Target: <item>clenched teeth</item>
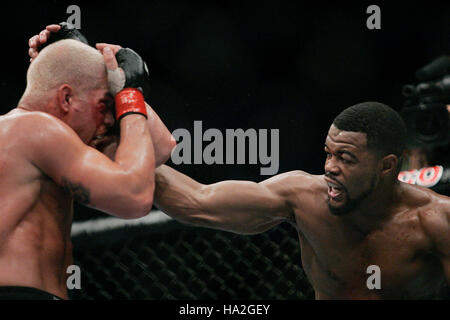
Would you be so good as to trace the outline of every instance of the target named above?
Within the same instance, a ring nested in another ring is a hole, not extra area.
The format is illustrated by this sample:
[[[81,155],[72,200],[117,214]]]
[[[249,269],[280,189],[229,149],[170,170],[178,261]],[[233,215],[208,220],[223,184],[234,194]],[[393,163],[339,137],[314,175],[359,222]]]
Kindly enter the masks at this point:
[[[338,185],[328,182],[328,185],[330,188],[341,189]]]

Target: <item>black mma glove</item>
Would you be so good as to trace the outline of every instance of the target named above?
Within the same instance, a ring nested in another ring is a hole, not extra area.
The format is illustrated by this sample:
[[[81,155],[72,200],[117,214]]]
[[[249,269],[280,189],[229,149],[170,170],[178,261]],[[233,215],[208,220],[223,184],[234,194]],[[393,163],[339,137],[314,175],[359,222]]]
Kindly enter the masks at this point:
[[[135,52],[128,48],[121,48],[115,55],[118,64],[118,68],[111,70],[107,69],[108,75],[108,82],[110,91],[115,97],[116,115],[116,119],[119,120],[124,116],[128,114],[138,113],[147,116],[144,99],[148,98],[149,88],[149,76],[147,66],[141,57]]]
[[[43,44],[38,48],[41,50],[48,45],[52,43],[56,42],[60,40],[69,39],[77,40],[86,44],[89,45],[87,38],[82,34],[79,30],[75,29],[75,26],[66,22],[62,22],[58,24],[62,27],[61,28],[60,30],[56,32],[52,32],[51,35],[44,44]]]
[[[144,94],[145,100],[148,100],[150,87],[149,72],[147,66],[145,62],[136,52],[129,48],[121,48],[116,54],[115,56],[118,63],[119,67],[123,69],[125,74],[125,82],[123,86],[125,88],[133,87],[134,88],[139,88],[142,92]]]

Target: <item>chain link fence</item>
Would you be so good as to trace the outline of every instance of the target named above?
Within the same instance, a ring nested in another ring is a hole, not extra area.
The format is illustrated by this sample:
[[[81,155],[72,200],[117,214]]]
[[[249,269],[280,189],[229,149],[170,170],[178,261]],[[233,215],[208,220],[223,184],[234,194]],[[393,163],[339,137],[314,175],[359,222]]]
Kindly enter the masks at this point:
[[[74,263],[82,268],[81,290],[70,290],[71,298],[88,300],[113,299],[242,299],[314,299],[314,293],[301,267],[300,251],[296,232],[291,225],[281,225],[263,234],[251,236],[243,236],[225,232],[183,225],[175,221],[150,225],[127,226],[93,233],[80,233],[73,237],[74,251]]]

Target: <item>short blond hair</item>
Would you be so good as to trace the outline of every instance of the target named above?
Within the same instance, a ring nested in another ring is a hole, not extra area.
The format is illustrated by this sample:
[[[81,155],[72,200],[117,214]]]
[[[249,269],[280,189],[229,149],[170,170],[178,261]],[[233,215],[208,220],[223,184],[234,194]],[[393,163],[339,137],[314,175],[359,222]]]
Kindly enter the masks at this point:
[[[106,71],[104,61],[101,53],[92,47],[78,41],[70,39],[66,39],[50,44],[41,51],[38,56],[31,64],[27,73],[27,86],[25,94],[34,95],[50,95],[52,90],[57,90],[60,85],[67,84],[80,93],[90,90],[100,88],[106,84]]]

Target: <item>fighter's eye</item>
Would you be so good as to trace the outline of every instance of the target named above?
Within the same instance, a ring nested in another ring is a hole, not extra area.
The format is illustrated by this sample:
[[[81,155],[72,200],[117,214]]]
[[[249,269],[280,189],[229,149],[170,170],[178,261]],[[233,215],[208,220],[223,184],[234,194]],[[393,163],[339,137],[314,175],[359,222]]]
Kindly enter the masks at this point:
[[[345,164],[348,164],[353,163],[351,161],[346,159],[342,158],[342,162]]]
[[[103,113],[106,112],[106,108],[107,110],[105,103],[100,103],[98,106],[98,108],[99,112]]]
[[[110,99],[102,99],[101,101],[100,99],[99,107],[100,105],[102,109],[101,109],[102,111],[111,110],[113,107],[113,101]],[[104,109],[106,110],[103,110]]]
[[[349,158],[350,157],[343,155],[345,156],[341,156],[340,158],[342,162],[342,163],[346,164],[350,164],[353,163],[353,160]]]

